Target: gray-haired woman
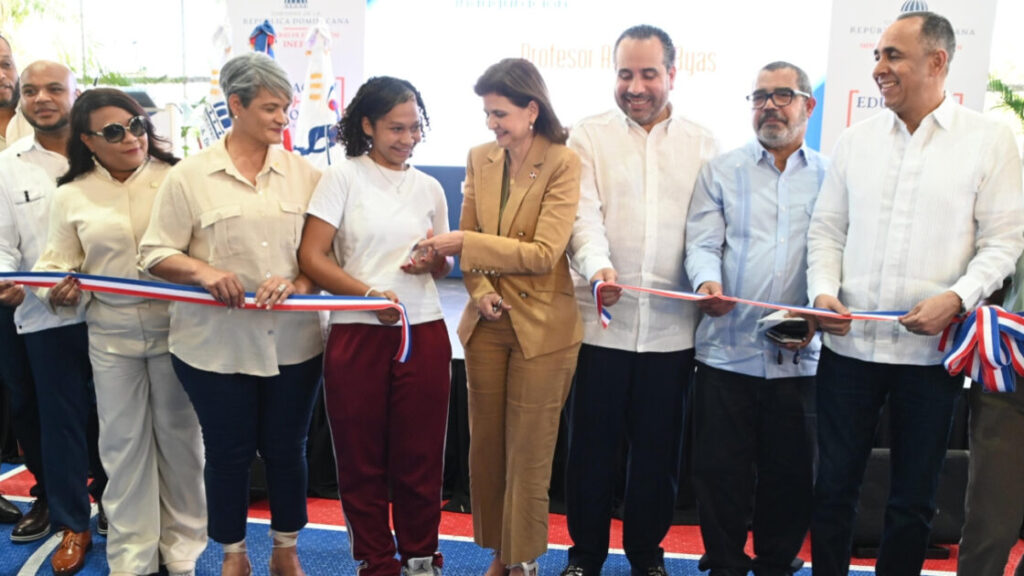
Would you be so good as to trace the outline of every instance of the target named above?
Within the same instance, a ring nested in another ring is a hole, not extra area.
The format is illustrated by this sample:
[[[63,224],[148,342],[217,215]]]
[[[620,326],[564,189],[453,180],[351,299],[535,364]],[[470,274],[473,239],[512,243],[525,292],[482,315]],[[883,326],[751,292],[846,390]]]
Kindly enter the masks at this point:
[[[221,575],[247,575],[251,570],[245,547],[249,467],[258,450],[266,465],[273,542],[270,573],[292,576],[303,573],[294,548],[298,532],[307,522],[305,443],[312,410],[319,387],[322,338],[316,313],[273,311],[274,307],[293,293],[310,293],[313,284],[299,272],[297,253],[306,205],[321,175],[302,158],[278,148],[288,121],[286,113],[291,100],[291,85],[282,68],[262,54],[244,54],[224,64],[220,81],[234,124],[222,141],[179,163],[169,172],[156,198],[150,225],[140,245],[141,265],[150,272],[172,282],[201,286],[227,307],[219,308],[180,302],[172,303],[169,343],[173,366],[195,409],[203,431],[209,536],[225,546]],[[260,310],[236,311],[243,303],[245,290],[254,291]]]

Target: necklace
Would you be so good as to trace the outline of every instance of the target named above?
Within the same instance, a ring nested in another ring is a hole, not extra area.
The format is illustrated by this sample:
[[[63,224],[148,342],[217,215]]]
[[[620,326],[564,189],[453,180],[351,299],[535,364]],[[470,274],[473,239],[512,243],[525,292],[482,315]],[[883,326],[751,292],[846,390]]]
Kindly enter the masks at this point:
[[[395,191],[399,192],[407,177],[410,170],[407,168],[402,171],[402,176],[397,183],[388,177],[378,162],[376,162],[373,158],[369,158],[384,180],[394,187]]]

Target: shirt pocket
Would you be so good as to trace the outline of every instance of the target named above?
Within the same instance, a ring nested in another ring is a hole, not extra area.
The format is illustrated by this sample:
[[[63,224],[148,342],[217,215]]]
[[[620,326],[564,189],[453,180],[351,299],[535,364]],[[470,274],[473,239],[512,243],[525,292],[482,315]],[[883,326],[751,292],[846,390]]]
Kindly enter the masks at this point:
[[[300,204],[290,202],[280,201],[279,205],[281,212],[281,232],[280,236],[283,247],[290,249],[297,249],[301,239],[302,229],[304,222],[305,207]]]
[[[213,208],[200,214],[200,227],[209,240],[210,250],[210,262],[214,263],[229,257],[239,254],[245,250],[244,228],[242,224],[242,215],[243,211],[241,205],[225,205]]]

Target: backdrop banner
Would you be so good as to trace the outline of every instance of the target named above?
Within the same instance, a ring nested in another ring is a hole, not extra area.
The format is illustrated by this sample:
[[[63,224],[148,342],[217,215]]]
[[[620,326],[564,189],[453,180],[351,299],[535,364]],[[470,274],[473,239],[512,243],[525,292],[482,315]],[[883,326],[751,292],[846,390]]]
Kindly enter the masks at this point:
[[[863,0],[856,2],[833,0],[820,151],[830,155],[839,134],[843,129],[880,111],[884,106],[872,74],[875,63],[873,52],[882,33],[901,13],[927,10],[943,15],[951,21],[957,38],[957,45],[946,84],[946,91],[960,103],[974,110],[982,111],[988,78],[992,34],[995,18],[996,0],[979,0],[968,2],[957,0]]]
[[[250,34],[266,21],[273,27],[274,33],[272,48],[275,59],[287,72],[293,84],[294,99],[290,111],[292,142],[301,142],[304,149],[310,146],[305,135],[295,134],[301,97],[306,88],[310,46],[306,42],[318,24],[324,23],[330,34],[330,69],[333,75],[333,87],[328,79],[324,79],[326,95],[337,103],[337,110],[339,114],[363,81],[366,0],[227,0],[227,16],[231,31],[233,53],[237,55],[254,49],[250,46]]]

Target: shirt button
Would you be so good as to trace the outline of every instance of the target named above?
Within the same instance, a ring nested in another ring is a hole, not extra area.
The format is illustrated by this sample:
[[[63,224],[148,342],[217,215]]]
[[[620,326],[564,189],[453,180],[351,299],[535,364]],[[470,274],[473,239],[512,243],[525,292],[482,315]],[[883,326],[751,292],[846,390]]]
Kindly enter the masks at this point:
[[[261,244],[262,247],[266,247],[268,246],[268,242],[266,241],[262,241]]]
[[[272,274],[270,272],[266,272],[265,274],[265,278],[271,278]]]

